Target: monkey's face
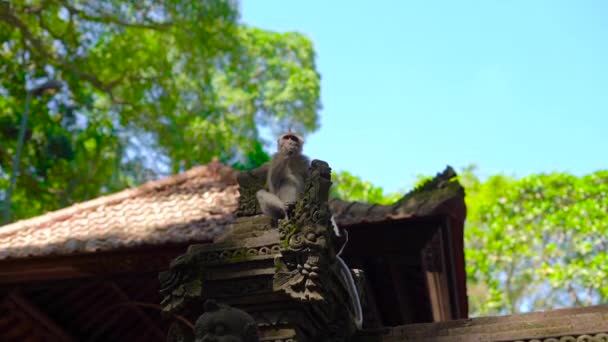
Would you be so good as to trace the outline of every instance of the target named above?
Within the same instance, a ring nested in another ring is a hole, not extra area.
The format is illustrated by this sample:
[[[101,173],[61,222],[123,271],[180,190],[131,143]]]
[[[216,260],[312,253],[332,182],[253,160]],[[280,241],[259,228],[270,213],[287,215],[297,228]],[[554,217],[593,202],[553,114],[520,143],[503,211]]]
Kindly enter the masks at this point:
[[[279,140],[279,150],[290,155],[301,152],[302,148],[302,140],[297,135],[288,133],[283,135]]]

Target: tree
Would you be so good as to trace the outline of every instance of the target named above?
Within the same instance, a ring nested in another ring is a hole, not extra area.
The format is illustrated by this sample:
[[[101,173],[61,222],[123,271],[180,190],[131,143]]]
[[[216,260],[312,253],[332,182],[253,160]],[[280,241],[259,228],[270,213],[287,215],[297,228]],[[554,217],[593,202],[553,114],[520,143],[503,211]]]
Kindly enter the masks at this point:
[[[238,22],[238,8],[233,0],[155,0],[139,1],[18,0],[0,3],[0,189],[6,189],[15,149],[20,118],[24,110],[26,88],[48,79],[57,79],[65,83],[61,93],[33,98],[22,164],[12,205],[13,219],[25,218],[137,184],[150,179],[181,171],[216,158],[241,168],[255,167],[267,159],[259,133],[261,127],[270,127],[277,131],[290,127],[303,133],[314,131],[318,127],[319,91],[319,75],[316,70],[314,51],[310,40],[297,32],[277,33],[246,26]]]
[[[608,270],[608,245],[605,238],[608,233],[608,171],[600,171],[580,177],[565,173],[534,174],[518,179],[495,174],[482,183],[470,172],[465,174],[471,182],[466,183],[468,212],[465,233],[467,272],[473,315],[499,314],[596,304],[608,300],[608,284],[605,280]]]

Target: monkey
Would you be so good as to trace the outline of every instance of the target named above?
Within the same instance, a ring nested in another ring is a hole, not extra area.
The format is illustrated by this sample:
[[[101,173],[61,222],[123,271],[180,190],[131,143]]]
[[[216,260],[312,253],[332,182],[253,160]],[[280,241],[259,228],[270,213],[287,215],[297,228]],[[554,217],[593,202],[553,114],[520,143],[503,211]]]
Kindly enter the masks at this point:
[[[267,189],[261,189],[256,193],[256,197],[263,213],[275,220],[286,218],[300,196],[304,191],[305,181],[309,175],[309,167],[310,163],[309,158],[302,154],[304,139],[290,130],[288,132],[280,136],[277,141],[278,151],[272,158],[269,165],[266,182]]]

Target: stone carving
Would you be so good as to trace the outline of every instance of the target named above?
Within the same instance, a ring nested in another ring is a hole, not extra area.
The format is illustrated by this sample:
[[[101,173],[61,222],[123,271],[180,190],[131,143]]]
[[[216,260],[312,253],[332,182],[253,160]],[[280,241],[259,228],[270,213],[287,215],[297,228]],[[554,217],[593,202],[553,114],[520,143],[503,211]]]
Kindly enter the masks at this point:
[[[164,311],[171,312],[176,312],[183,308],[186,303],[201,296],[202,292],[203,274],[195,268],[190,267],[196,260],[192,254],[187,253],[179,256],[170,263],[170,270],[159,273],[160,288],[160,292],[164,297],[161,303]]]
[[[229,248],[221,250],[207,252],[209,253],[200,254],[200,258],[203,263],[207,265],[224,263],[234,261],[238,261],[248,257],[268,255],[275,254],[280,252],[280,246],[276,244],[269,246],[263,246],[252,248]]]
[[[265,164],[258,168],[250,171],[240,172],[237,176],[237,181],[239,185],[239,194],[240,194],[238,206],[236,213],[237,216],[252,216],[261,213],[259,205],[256,196],[256,192],[261,189],[264,188],[268,171],[269,164]]]
[[[325,299],[322,293],[323,288],[321,284],[320,275],[320,265],[318,256],[309,255],[303,258],[291,258],[287,261],[283,261],[277,257],[275,264],[277,268],[277,272],[274,279],[273,286],[275,290],[281,290],[285,292],[293,298],[301,300],[310,300],[321,301]]]
[[[335,249],[327,243],[332,239],[333,230],[331,228],[329,209],[327,203],[327,198],[331,184],[330,177],[331,171],[327,163],[317,160],[312,160],[310,177],[307,181],[304,194],[296,204],[294,215],[290,219],[279,220],[279,235],[281,242],[281,257],[274,259],[277,270],[274,280],[274,288],[285,292],[294,298],[302,300],[324,300],[322,283],[327,276],[331,266],[328,261],[335,257]]]
[[[212,300],[205,301],[205,311],[197,320],[195,326],[195,342],[259,342],[260,340],[255,320],[243,310],[237,309],[224,304],[219,304]]]
[[[272,290],[271,284],[264,278],[252,278],[243,282],[225,281],[219,282],[213,286],[213,290],[217,297],[226,297],[235,296],[250,295],[254,294],[267,292]]]
[[[242,247],[222,248],[211,249],[200,253],[190,252],[178,257],[171,262],[169,270],[160,273],[159,278],[161,285],[160,293],[164,297],[161,303],[163,310],[170,312],[176,312],[182,309],[188,302],[201,297],[204,278],[204,267],[242,261],[259,256],[271,256],[280,253],[280,247],[277,243],[271,245],[259,246],[246,248]],[[244,294],[258,291],[267,287],[262,280],[253,280],[245,284],[235,283],[223,287],[218,295]]]
[[[326,162],[313,159],[303,195],[297,201],[289,218],[278,220],[276,226],[260,212],[255,194],[264,184],[267,169],[263,167],[252,171],[239,173],[240,196],[236,219],[232,226],[216,243],[190,246],[187,253],[175,259],[171,264],[169,270],[160,274],[163,311],[176,313],[193,320],[201,314],[203,301],[210,298],[221,298],[232,303],[247,303],[248,310],[254,318],[263,340],[272,341],[347,341],[356,329],[354,308],[344,303],[352,303],[352,297],[344,280],[344,265],[339,264],[337,254],[345,240],[332,225],[328,203],[331,170]],[[216,332],[209,325],[212,320],[204,317],[223,317],[227,309],[217,305],[217,309],[204,313],[196,323],[196,341],[218,337],[202,331]],[[221,329],[235,331],[236,327],[225,326]],[[184,335],[175,333],[181,337],[175,341],[186,341]]]
[[[538,338],[519,340],[513,342],[608,342],[608,333],[599,333],[597,334],[568,335],[558,337],[542,338]]]
[[[185,325],[179,322],[174,322],[169,328],[167,335],[167,342],[194,342],[194,335],[191,327]]]
[[[331,170],[326,162],[313,159],[310,169],[310,176],[307,180],[304,194],[296,203],[294,214],[288,219],[279,220],[279,233],[281,254],[275,258],[276,272],[273,281],[273,288],[277,291],[282,291],[292,298],[305,303],[322,311],[328,307],[341,308],[324,312],[327,326],[324,337],[334,340],[345,340],[354,330],[354,308],[343,305],[350,302],[348,289],[340,272],[340,265],[337,258],[338,243],[342,242],[334,230],[331,221],[331,214],[328,204],[329,189],[331,185]]]

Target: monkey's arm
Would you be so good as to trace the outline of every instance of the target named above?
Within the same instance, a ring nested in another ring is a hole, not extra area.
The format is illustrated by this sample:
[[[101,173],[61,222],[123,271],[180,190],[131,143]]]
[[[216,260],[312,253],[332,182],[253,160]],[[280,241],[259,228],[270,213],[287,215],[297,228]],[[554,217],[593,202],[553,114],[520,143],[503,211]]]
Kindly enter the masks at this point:
[[[283,219],[286,215],[285,208],[285,204],[275,195],[265,190],[260,190],[255,194],[261,209],[264,214],[271,217],[275,219]]]
[[[267,186],[273,191],[272,189],[278,190],[285,177],[287,170],[289,159],[284,156],[280,154],[276,154],[269,168],[268,178],[268,182]]]
[[[299,176],[301,179],[302,183],[304,183],[308,177],[310,173],[310,162],[309,158],[303,155],[296,159],[298,160],[294,160],[293,165],[293,169],[295,174]]]

